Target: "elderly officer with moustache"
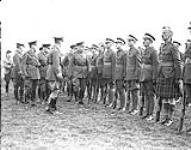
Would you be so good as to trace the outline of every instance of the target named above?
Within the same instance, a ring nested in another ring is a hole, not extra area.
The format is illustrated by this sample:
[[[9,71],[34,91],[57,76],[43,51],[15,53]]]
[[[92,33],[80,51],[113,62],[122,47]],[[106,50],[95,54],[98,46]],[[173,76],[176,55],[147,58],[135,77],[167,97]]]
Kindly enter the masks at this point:
[[[49,55],[48,56],[48,62],[49,66],[48,67],[46,79],[48,80],[49,84],[49,88],[51,92],[48,98],[48,108],[47,106],[46,111],[52,114],[56,114],[58,113],[56,105],[60,90],[61,86],[61,82],[63,78],[62,76],[61,61],[61,55],[62,57],[61,51],[63,39],[63,37],[54,37],[54,44],[50,51]]]
[[[73,80],[74,87],[75,93],[78,103],[82,105],[84,104],[83,100],[86,88],[87,78],[87,76],[90,64],[88,59],[84,50],[84,42],[79,42],[81,43],[77,43],[75,47],[76,51],[71,60],[71,64]]]
[[[22,63],[23,56],[24,44],[18,43],[16,44],[16,48],[17,48],[13,57],[13,66],[12,75],[11,75],[13,79],[14,91],[14,96],[16,100],[17,103],[23,102],[24,100],[24,75]]]
[[[126,61],[125,57],[125,53],[123,49],[122,50],[122,46],[124,46],[126,42],[125,41],[125,40],[121,38],[117,38],[116,45],[117,52],[116,59],[115,77],[116,82],[116,86],[115,97],[113,103],[113,108],[115,109],[117,106],[117,99],[119,94],[120,106],[116,109],[119,110],[120,110],[124,108],[125,104],[125,90],[124,85],[125,69],[125,62],[126,64],[125,59]]]
[[[108,104],[104,105],[107,106],[108,106],[112,104],[115,94],[115,87],[114,89],[115,83],[115,74],[116,60],[116,56],[115,52],[111,49],[111,47],[115,42],[115,41],[109,38],[106,38],[105,45],[105,51],[103,55],[103,70],[102,75],[104,87],[103,101],[105,101],[108,94]]]
[[[174,110],[175,105],[174,98],[179,97],[179,93],[177,93],[177,88],[181,82],[180,83],[181,69],[181,64],[180,59],[179,50],[173,45],[172,40],[173,33],[170,27],[163,27],[162,38],[164,42],[161,46],[160,48],[159,59],[159,71],[157,79],[156,90],[156,95],[158,98],[159,109],[157,111],[156,117],[156,121],[159,121],[160,117],[161,104],[163,100],[163,102],[165,114],[164,119],[161,123],[167,126],[170,126],[173,122],[172,118]]]
[[[50,44],[43,44],[41,48],[39,49],[40,51],[37,56],[38,56],[38,58],[40,65],[39,69],[40,75],[39,85],[38,92],[39,97],[42,103],[43,103],[47,100],[48,96],[47,98],[48,94],[48,89],[47,85],[46,76],[48,68],[48,60],[47,62],[49,50],[50,46]]]
[[[145,47],[142,52],[142,64],[140,82],[142,83],[141,86],[141,93],[144,98],[146,102],[146,115],[143,116],[143,119],[145,119],[148,121],[150,121],[154,119],[153,117],[154,105],[154,101],[155,89],[157,73],[158,65],[159,65],[157,52],[152,45],[155,40],[155,39],[151,34],[147,33],[146,32],[143,38],[144,41],[143,42],[144,47]]]
[[[29,78],[30,82],[31,90],[31,106],[36,106],[36,94],[38,83],[38,81],[40,78],[39,68],[37,68],[41,65],[40,64],[38,60],[38,58],[35,53],[36,53],[37,47],[37,41],[31,41],[33,42],[29,42],[29,44],[30,50],[26,53],[25,54],[23,59],[24,71],[26,77]]]
[[[140,54],[139,50],[135,48],[135,45],[137,41],[138,41],[136,37],[130,34],[128,37],[128,46],[130,47],[128,51],[126,53],[126,57],[125,55],[126,60],[125,73],[125,86],[127,94],[126,104],[125,109],[128,110],[130,114],[135,115],[138,113],[137,107],[138,99],[138,86],[140,75],[141,65],[141,61]],[[129,110],[130,104],[131,102],[132,104],[132,108],[133,109]],[[130,102],[130,97],[132,98]]]

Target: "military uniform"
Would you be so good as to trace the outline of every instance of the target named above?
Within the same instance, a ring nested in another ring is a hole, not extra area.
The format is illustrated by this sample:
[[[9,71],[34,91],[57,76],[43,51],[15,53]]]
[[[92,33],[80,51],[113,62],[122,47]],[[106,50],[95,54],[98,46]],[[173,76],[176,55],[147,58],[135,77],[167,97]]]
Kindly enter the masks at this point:
[[[146,114],[144,117],[144,118],[148,118],[152,116],[153,114],[154,108],[154,104],[155,86],[157,73],[158,65],[159,62],[158,61],[157,51],[152,47],[150,45],[144,49],[142,53],[142,62],[141,73],[140,82],[142,83],[141,86],[141,93],[144,98],[146,101]],[[147,33],[146,33],[144,37],[144,40],[148,40],[152,42],[155,41],[155,38],[151,35]]]
[[[48,62],[49,66],[48,67],[46,79],[48,80],[49,84],[49,88],[51,92],[48,99],[48,107],[47,111],[49,111],[51,113],[55,112],[57,110],[56,106],[57,98],[58,100],[58,95],[60,91],[61,85],[61,80],[63,79],[61,65],[61,51],[59,45],[63,40],[63,38],[55,37],[55,44],[50,51],[49,55],[48,56]]]
[[[121,48],[118,48],[116,62],[116,68],[115,72],[116,88],[118,95],[119,93],[120,107],[118,109],[118,110],[124,108],[125,104],[125,92],[124,85],[125,69],[125,59],[126,61],[125,57],[124,52]]]
[[[165,119],[161,122],[168,126],[172,123],[172,116],[174,109],[174,99],[178,97],[180,97],[180,93],[177,92],[177,87],[179,87],[179,83],[181,72],[181,66],[180,57],[178,49],[174,46],[171,40],[173,34],[170,28],[168,27],[163,27],[163,32],[162,36],[165,42],[161,46],[159,56],[159,71],[157,79],[156,88],[156,96],[161,100],[163,99],[164,106],[165,112]],[[156,117],[156,121],[159,121],[160,111],[157,111]],[[160,107],[159,110],[161,109]]]
[[[82,49],[78,49],[73,56],[73,58],[71,60],[72,73],[73,79],[74,88],[76,96],[77,97],[79,98],[75,100],[79,100],[79,104],[83,104],[83,100],[86,88],[87,77],[89,65],[89,62],[86,55],[83,51]],[[83,43],[77,43],[77,47],[79,47],[83,45]]]
[[[138,95],[138,83],[140,76],[141,63],[139,50],[132,46],[126,53],[126,65],[125,70],[126,68],[125,75],[125,86],[127,93],[126,105],[126,109],[129,110],[130,102],[130,94],[132,97],[132,110],[131,108],[130,112],[134,112],[137,111]],[[137,40],[134,36],[130,35],[131,40],[137,41]]]
[[[13,57],[13,66],[12,75],[11,75],[13,79],[14,89],[14,95],[17,102],[20,101],[21,103],[24,99],[24,83],[22,63],[22,54],[20,49],[19,48],[25,45],[17,43],[17,47],[18,49],[16,51],[15,55]]]
[[[186,103],[187,105],[191,105],[191,74],[190,76],[191,72],[191,40],[186,41],[190,44],[188,45],[184,55],[185,64],[184,67],[183,75],[183,79],[185,86],[186,99]]]
[[[109,103],[106,105],[110,105],[113,102],[115,94],[115,90],[114,88],[115,82],[114,84],[115,79],[115,75],[116,59],[116,55],[114,51],[109,47],[106,47],[106,49],[103,55],[103,70],[102,75],[104,87],[103,100],[104,102],[106,99],[108,93],[108,97]],[[107,43],[111,44],[109,43],[113,43],[115,42],[111,39],[106,39],[106,45]]]
[[[41,51],[38,55],[38,59],[40,64],[39,69],[40,75],[39,86],[38,91],[39,97],[41,100],[42,101],[47,100],[48,95],[49,91],[48,93],[48,88],[47,84],[46,77],[48,66],[48,56],[47,52],[43,51]],[[42,48],[46,48],[46,47],[44,44]]]
[[[31,94],[30,99],[31,97],[31,104],[34,105],[35,105],[36,101],[36,94],[38,83],[38,81],[40,78],[39,68],[38,67],[40,66],[37,56],[35,54],[33,49],[30,49],[24,56],[23,60],[24,68],[24,72],[27,79],[30,80],[30,84],[29,86],[31,87],[31,93],[30,92],[27,94]]]

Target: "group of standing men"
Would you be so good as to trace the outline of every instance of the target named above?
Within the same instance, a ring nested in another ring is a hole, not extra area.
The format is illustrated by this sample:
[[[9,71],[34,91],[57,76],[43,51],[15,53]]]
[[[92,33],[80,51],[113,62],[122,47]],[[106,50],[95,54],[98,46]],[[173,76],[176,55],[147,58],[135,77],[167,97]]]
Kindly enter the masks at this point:
[[[172,118],[176,101],[183,95],[182,88],[184,83],[184,88],[188,106],[191,106],[191,39],[186,40],[186,51],[182,56],[178,49],[177,42],[173,43],[172,39],[173,33],[170,27],[163,27],[162,32],[162,38],[164,42],[161,44],[159,54],[152,45],[155,41],[155,37],[149,33],[145,33],[143,39],[143,44],[144,48],[138,49],[136,47],[137,38],[130,34],[127,39],[118,38],[114,40],[107,37],[104,43],[94,44],[90,47],[85,46],[84,41],[70,46],[70,52],[61,59],[62,54],[61,49],[63,38],[55,38],[55,43],[52,47],[50,44],[43,44],[38,55],[35,54],[37,49],[37,42],[35,41],[29,43],[30,50],[23,54],[24,44],[17,43],[17,49],[13,59],[13,67],[12,76],[14,83],[14,94],[17,102],[30,102],[32,107],[36,105],[36,98],[37,86],[39,86],[38,91],[39,98],[44,102],[48,103],[47,111],[51,113],[56,113],[56,102],[60,91],[67,87],[68,101],[70,101],[74,98],[76,102],[83,105],[86,91],[87,90],[88,103],[94,103],[101,102],[107,106],[117,110],[126,111],[135,116],[138,112],[148,121],[154,120],[155,115],[155,121],[160,121],[160,114],[163,103],[165,114],[164,119],[160,122],[168,127],[173,123]],[[139,94],[142,98],[141,101],[142,107],[138,111]],[[157,110],[154,116],[155,97],[157,100]],[[143,116],[143,107],[146,107],[146,112]],[[127,42],[128,48],[124,48]],[[191,27],[187,28],[191,31]]]

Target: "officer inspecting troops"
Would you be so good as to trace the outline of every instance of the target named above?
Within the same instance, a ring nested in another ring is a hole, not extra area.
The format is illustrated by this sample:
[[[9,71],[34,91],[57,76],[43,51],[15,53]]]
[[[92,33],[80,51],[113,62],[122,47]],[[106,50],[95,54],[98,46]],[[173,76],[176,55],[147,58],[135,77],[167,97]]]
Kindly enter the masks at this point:
[[[58,113],[56,105],[57,101],[60,91],[62,79],[63,79],[61,65],[61,51],[63,39],[63,37],[54,37],[54,44],[50,51],[50,52],[48,56],[48,67],[46,79],[48,80],[48,86],[50,91],[50,95],[48,97],[48,108],[47,106],[46,111],[52,114],[56,114]]]
[[[24,44],[18,43],[16,45],[16,49],[15,53],[13,57],[13,66],[12,75],[11,75],[13,79],[14,91],[14,96],[18,105],[20,102],[24,102],[24,75],[22,63],[24,47]]]
[[[162,36],[162,38],[164,42],[161,46],[160,48],[159,59],[159,71],[157,79],[156,90],[156,95],[158,99],[159,109],[157,112],[156,117],[156,122],[160,121],[160,114],[162,103],[163,101],[164,109],[164,114],[165,112],[164,120],[160,122],[166,126],[170,126],[173,122],[172,118],[174,110],[175,104],[174,99],[178,97],[180,97],[180,93],[177,93],[177,88],[181,82],[180,83],[181,68],[180,57],[178,49],[173,45],[172,40],[173,33],[170,27],[163,27]]]
[[[124,109],[125,110],[127,110],[130,114],[135,115],[138,113],[137,105],[138,103],[138,96],[139,82],[141,67],[141,61],[140,54],[139,50],[135,48],[135,45],[137,41],[138,41],[136,37],[130,34],[128,37],[128,43],[129,49],[126,53],[126,58],[125,75],[125,79],[126,97],[126,103]],[[131,110],[130,108],[130,103],[132,106]]]
[[[150,121],[154,119],[153,116],[154,108],[155,100],[154,102],[155,90],[156,80],[158,68],[159,63],[158,60],[157,52],[152,45],[155,40],[154,36],[149,33],[145,33],[144,37],[143,38],[144,41],[143,42],[144,48],[142,52],[142,56],[141,61],[142,61],[141,74],[140,80],[141,84],[141,95],[145,97],[144,98],[146,106],[146,114],[141,118],[148,120],[146,121]]]

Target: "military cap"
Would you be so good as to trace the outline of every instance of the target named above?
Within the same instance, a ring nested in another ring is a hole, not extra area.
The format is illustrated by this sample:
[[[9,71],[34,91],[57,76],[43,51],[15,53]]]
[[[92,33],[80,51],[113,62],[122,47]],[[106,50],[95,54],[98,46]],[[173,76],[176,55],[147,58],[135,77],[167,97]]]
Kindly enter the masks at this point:
[[[42,47],[47,48],[48,48],[52,45],[50,44],[43,44]]]
[[[134,36],[130,34],[128,36],[128,40],[132,40],[136,42],[137,41],[139,40]]]
[[[173,41],[173,44],[178,44],[180,47],[181,43],[177,41]]]
[[[121,38],[117,38],[117,42],[115,43],[120,43],[124,45],[126,43],[125,40]]]
[[[191,39],[187,39],[186,43],[191,43]]]
[[[6,53],[7,54],[12,53],[12,51],[11,50],[7,50]]]
[[[39,50],[40,52],[43,48],[43,46],[39,48]]]
[[[74,49],[76,46],[76,44],[74,44],[69,46],[71,47],[69,48]]]
[[[56,43],[64,42],[63,41],[63,37],[54,37],[55,44]]]
[[[16,43],[16,46],[17,48],[24,47],[24,44],[18,43]]]
[[[95,44],[92,44],[92,48],[97,49],[99,48],[99,46]]]
[[[191,20],[189,23],[190,27],[189,25],[188,29],[191,30]]]
[[[78,47],[83,46],[84,42],[78,42],[80,43],[76,43],[77,48]]]
[[[169,33],[170,37],[171,36],[173,35],[173,31],[172,31],[171,27],[167,26],[163,26],[162,31],[165,32]]]
[[[37,45],[37,41],[33,41],[28,43],[30,47],[33,45]]]
[[[152,41],[156,41],[155,40],[154,36],[150,35],[152,34],[146,33],[145,32],[143,39],[148,39]]]
[[[106,38],[105,43],[115,43],[115,41],[114,40],[110,38]]]

